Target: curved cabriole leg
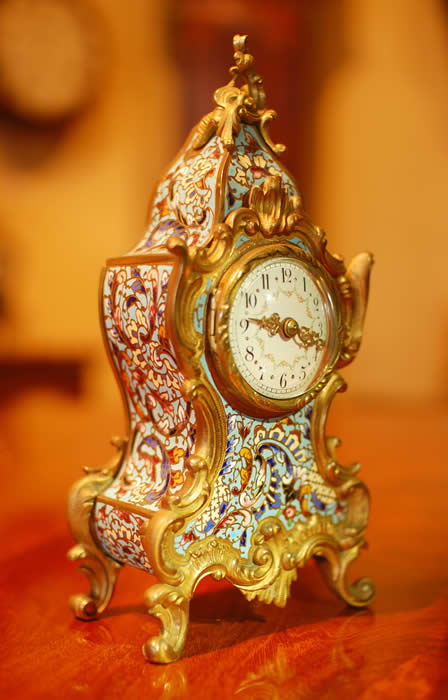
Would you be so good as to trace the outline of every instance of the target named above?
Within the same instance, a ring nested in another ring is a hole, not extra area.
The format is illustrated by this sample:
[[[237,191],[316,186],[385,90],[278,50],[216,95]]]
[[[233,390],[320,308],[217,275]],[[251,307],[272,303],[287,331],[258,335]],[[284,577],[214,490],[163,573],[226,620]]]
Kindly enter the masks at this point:
[[[363,607],[369,605],[374,598],[376,590],[375,585],[371,579],[367,578],[362,578],[350,584],[347,579],[348,568],[352,562],[356,559],[363,544],[362,542],[347,550],[342,550],[332,556],[325,557],[321,556],[316,557],[317,562],[324,577],[330,588],[349,605],[355,607]]]
[[[182,655],[185,644],[189,615],[190,598],[178,587],[163,583],[154,585],[145,592],[144,599],[149,609],[149,613],[159,619],[161,623],[160,634],[149,639],[143,646],[143,654],[150,661],[156,663],[169,663],[177,660]]]
[[[121,565],[103,553],[93,538],[91,530],[91,518],[96,496],[104,490],[112,482],[113,474],[106,472],[93,472],[74,484],[70,492],[68,506],[68,521],[73,536],[77,544],[70,549],[67,555],[70,561],[81,561],[80,570],[88,577],[91,587],[90,594],[81,593],[72,595],[69,602],[71,609],[76,617],[85,620],[93,619],[104,611],[111,599]]]

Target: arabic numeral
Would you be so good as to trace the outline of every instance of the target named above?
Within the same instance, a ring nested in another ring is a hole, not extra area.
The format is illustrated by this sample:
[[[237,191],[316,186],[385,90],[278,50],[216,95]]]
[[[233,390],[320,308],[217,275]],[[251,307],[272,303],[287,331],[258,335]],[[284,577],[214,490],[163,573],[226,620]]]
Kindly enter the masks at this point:
[[[286,268],[282,268],[282,279],[283,283],[292,281],[291,280],[291,269]]]
[[[279,380],[280,386],[283,390],[284,389],[287,387],[287,382],[286,373],[282,373],[282,374],[280,377],[280,382]]]
[[[246,292],[245,295],[245,303],[246,309],[251,308],[255,308],[257,304],[257,297],[254,293],[250,293]]]
[[[240,327],[243,331],[244,334],[248,329],[249,325],[249,323],[248,319],[241,319],[239,323]]]
[[[262,286],[263,290],[268,290],[270,289],[269,282],[269,275],[265,273],[266,274],[262,274]]]
[[[306,294],[307,289],[306,288],[306,279],[307,278],[303,277],[303,290]]]
[[[319,305],[319,301],[318,297],[314,297],[313,300],[313,302],[316,308]]]
[[[253,346],[247,346],[246,349],[245,360],[248,362],[252,362],[254,359],[254,350]]]

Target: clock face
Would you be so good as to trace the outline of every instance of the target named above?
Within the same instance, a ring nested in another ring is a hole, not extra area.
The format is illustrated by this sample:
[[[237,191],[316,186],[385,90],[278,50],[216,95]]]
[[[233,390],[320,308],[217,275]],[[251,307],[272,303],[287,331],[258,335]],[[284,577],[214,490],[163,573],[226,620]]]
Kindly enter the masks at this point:
[[[266,258],[254,266],[243,279],[235,295],[230,309],[228,334],[230,346],[237,369],[250,387],[263,396],[272,399],[293,399],[305,393],[317,381],[325,366],[329,346],[330,320],[327,296],[307,265],[291,256]]]

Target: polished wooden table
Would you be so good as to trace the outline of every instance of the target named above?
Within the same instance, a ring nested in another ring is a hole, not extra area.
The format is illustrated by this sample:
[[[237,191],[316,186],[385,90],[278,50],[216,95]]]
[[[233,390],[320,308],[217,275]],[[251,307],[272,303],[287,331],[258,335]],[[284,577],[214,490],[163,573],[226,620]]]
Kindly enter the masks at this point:
[[[400,698],[419,699],[448,697],[448,502],[447,406],[356,401],[347,396],[337,398],[327,432],[341,436],[340,461],[361,460],[361,475],[372,492],[372,510],[368,536],[370,545],[353,567],[353,577],[370,575],[377,584],[377,599],[368,611],[349,610],[327,590],[313,562],[301,571],[286,609],[249,602],[226,582],[202,581],[194,599],[185,656],[181,661],[166,667],[149,665],[140,654],[143,642],[157,630],[157,622],[147,614],[141,597],[150,580],[146,574],[128,567],[122,573],[109,611],[99,620],[86,623],[73,619],[66,602],[71,593],[86,590],[86,581],[64,557],[72,543],[64,521],[65,492],[77,475],[73,461],[85,453],[86,457],[104,449],[102,434],[110,418],[77,406],[73,399],[63,398],[63,409],[53,408],[51,427],[44,431],[53,398],[35,399],[35,432],[29,418],[34,415],[28,403],[25,416],[34,439],[42,440],[40,449],[26,448],[27,424],[21,422],[20,405],[3,407],[0,422],[3,431],[0,446],[3,474],[1,573],[0,695],[5,698],[236,698],[246,699],[297,698]]]

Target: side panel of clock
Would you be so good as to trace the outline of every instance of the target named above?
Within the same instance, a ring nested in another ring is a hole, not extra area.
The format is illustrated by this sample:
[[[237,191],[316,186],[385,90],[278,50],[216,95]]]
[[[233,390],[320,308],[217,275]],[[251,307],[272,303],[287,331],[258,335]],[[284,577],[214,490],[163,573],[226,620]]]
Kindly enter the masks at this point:
[[[193,450],[196,420],[192,404],[186,401],[180,391],[185,377],[179,369],[175,351],[167,330],[167,303],[169,282],[173,271],[172,264],[151,264],[121,264],[107,268],[104,277],[101,312],[106,346],[127,407],[130,439],[124,462],[112,485],[98,497],[95,510],[95,530],[107,552],[114,558],[150,571],[151,567],[141,544],[140,529],[149,516],[158,510],[161,497],[180,492],[185,480],[185,461]]]

